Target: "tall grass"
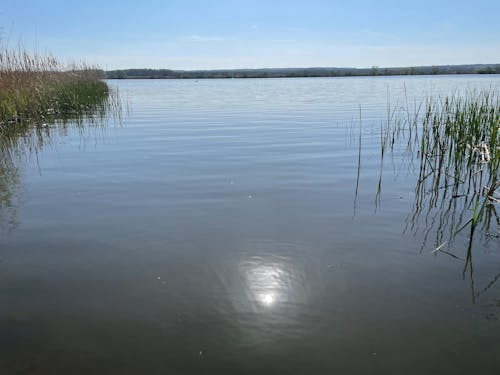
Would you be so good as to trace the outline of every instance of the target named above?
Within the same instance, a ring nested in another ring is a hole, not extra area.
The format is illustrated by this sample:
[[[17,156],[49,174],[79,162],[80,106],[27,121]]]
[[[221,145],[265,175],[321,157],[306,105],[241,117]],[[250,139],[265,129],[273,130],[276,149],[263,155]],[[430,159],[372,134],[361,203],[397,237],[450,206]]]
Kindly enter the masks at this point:
[[[102,79],[102,71],[84,64],[74,64],[66,65],[49,55],[31,54],[21,49],[9,50],[0,46],[0,133],[4,132],[17,124],[36,123],[41,123],[52,119],[80,114],[90,110],[107,98],[109,90],[106,84]]]

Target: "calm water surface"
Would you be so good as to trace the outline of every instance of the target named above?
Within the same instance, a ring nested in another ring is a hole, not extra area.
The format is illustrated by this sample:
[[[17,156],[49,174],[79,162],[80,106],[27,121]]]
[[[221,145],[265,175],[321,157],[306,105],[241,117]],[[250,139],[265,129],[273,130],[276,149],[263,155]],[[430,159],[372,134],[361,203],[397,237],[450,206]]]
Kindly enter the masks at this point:
[[[381,194],[377,197],[380,168],[380,128],[387,119],[387,109],[419,102],[423,97],[451,94],[457,89],[500,88],[500,76],[420,77],[304,79],[110,81],[131,107],[121,121],[101,127],[50,129],[50,137],[34,152],[25,152],[13,169],[0,237],[0,374],[352,374],[449,374],[468,373],[497,374],[500,369],[500,280],[500,247],[496,235],[478,238],[473,249],[473,272],[463,273],[464,261],[439,253],[430,254],[435,247],[434,232],[439,230],[428,214],[409,224],[414,203],[418,167],[412,167],[404,153],[396,150],[384,163]],[[467,232],[456,237],[452,250],[460,259],[466,256]],[[362,141],[360,177],[356,196],[360,118]]]

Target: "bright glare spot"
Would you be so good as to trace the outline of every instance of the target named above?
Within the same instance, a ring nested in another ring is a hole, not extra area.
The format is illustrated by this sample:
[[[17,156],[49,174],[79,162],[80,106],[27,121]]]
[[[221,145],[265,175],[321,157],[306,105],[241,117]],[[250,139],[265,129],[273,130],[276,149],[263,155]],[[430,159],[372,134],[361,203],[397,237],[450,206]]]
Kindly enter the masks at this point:
[[[273,295],[271,294],[266,294],[262,296],[262,301],[265,305],[269,306],[273,304],[275,300]]]

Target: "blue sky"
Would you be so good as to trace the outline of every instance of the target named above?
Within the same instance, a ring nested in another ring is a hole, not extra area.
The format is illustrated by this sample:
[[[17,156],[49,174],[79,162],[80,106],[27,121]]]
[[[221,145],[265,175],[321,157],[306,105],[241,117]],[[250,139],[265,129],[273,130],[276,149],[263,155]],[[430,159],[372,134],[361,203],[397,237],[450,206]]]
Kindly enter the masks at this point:
[[[98,64],[105,69],[140,67],[186,69],[334,66],[340,67],[401,66],[476,63],[500,63],[500,0],[452,1],[356,0],[332,1],[260,0],[221,0],[107,1],[103,0],[69,1],[1,0],[0,5],[0,21],[3,43],[14,47],[20,43],[27,49],[49,52],[64,59]]]

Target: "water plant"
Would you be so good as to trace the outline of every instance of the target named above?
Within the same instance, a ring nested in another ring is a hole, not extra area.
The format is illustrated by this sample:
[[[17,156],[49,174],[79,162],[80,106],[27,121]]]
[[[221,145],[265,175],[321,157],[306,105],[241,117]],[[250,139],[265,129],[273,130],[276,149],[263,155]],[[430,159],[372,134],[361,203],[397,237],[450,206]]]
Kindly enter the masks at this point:
[[[450,96],[428,98],[410,107],[406,98],[404,106],[391,108],[388,100],[387,121],[381,127],[381,176],[386,152],[403,152],[407,157],[403,159],[410,169],[416,168],[417,175],[411,212],[406,221],[404,232],[423,233],[422,251],[430,246],[430,253],[447,255],[464,263],[463,276],[469,271],[473,301],[495,282],[491,283],[479,293],[475,291],[473,276],[473,246],[478,240],[499,242],[500,236],[500,218],[497,209],[500,202],[500,93],[492,89],[479,91],[456,92]],[[464,239],[465,234],[466,251],[458,250],[455,242],[458,237]],[[380,180],[376,196],[380,197]],[[500,279],[500,274],[494,277],[494,281]]]
[[[399,110],[388,111],[390,117],[381,133],[381,143],[382,157],[386,149],[394,150],[395,145],[403,145],[412,162],[417,160],[418,172],[413,210],[407,222],[407,229],[415,230],[423,222],[425,226],[425,234],[424,247],[430,233],[435,234],[434,251],[445,252],[452,254],[450,250],[455,236],[466,228],[470,228],[469,238],[471,242],[479,224],[488,238],[499,236],[494,232],[495,222],[498,231],[499,218],[496,208],[499,202],[500,131],[500,95],[496,90],[467,91],[466,93],[436,98],[429,97],[422,103],[411,108],[407,105]]]

